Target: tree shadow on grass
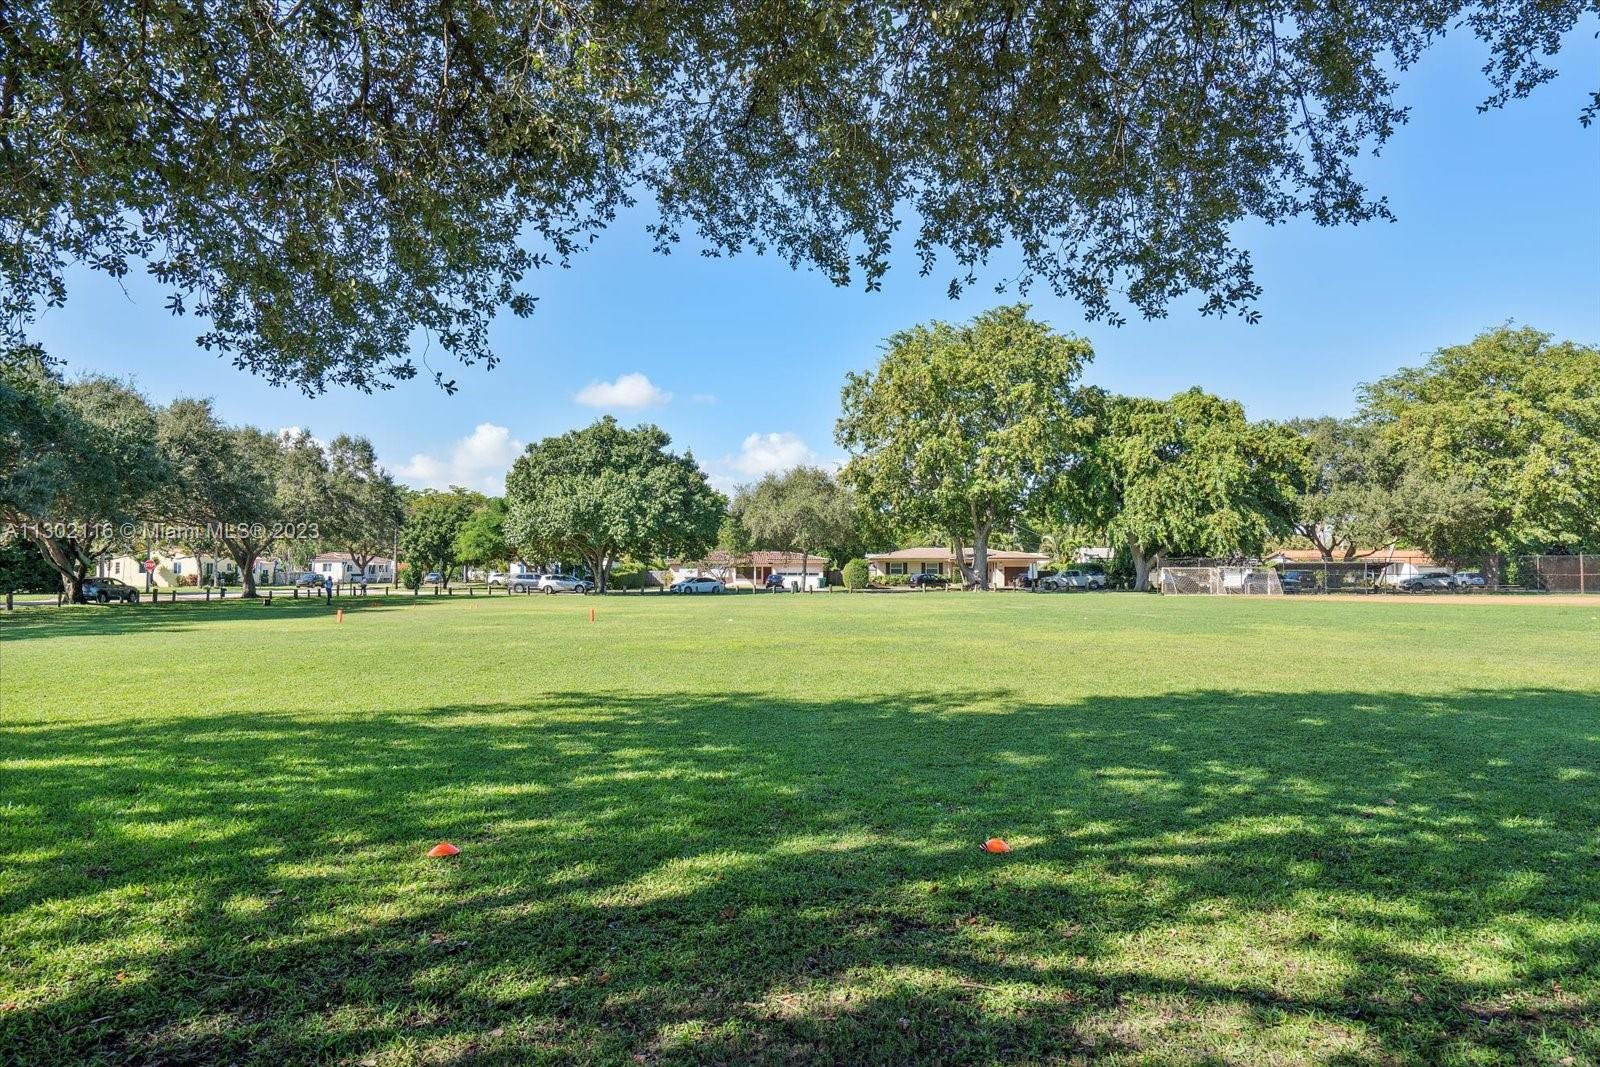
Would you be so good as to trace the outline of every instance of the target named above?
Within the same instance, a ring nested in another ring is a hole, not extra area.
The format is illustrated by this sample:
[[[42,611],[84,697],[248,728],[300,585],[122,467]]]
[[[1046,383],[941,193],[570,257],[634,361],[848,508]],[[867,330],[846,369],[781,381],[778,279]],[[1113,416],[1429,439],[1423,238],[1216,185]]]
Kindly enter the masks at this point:
[[[22,608],[12,612],[0,612],[0,646],[40,638],[118,636],[148,632],[197,630],[217,622],[255,622],[283,616],[326,615],[342,609],[348,614],[428,608],[485,597],[412,595],[339,596],[330,601],[308,595],[297,598],[277,591],[269,606],[265,597],[248,601],[237,596],[211,601],[183,600],[158,603],[50,606]]]
[[[1599,1054],[1600,970],[1600,695],[1548,690],[1418,696],[1353,691],[1271,696],[1210,691],[1029,705],[995,689],[855,701],[781,701],[760,694],[628,696],[587,692],[334,722],[290,715],[199,715],[176,721],[83,727],[64,720],[1,729],[7,866],[0,880],[4,981],[16,1006],[0,1014],[0,1061],[269,1062],[393,1057],[396,1061],[894,1062],[1101,1059],[1111,1062],[1579,1062]],[[464,846],[455,862],[420,857],[440,837]],[[975,848],[990,833],[1008,836],[1017,851],[989,857]]]

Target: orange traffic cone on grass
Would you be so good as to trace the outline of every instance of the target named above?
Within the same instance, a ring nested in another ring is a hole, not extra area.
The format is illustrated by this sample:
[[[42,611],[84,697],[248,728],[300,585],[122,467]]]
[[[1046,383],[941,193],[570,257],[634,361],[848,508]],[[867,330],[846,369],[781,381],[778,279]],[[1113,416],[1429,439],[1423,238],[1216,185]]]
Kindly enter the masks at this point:
[[[996,837],[991,837],[984,842],[980,847],[984,852],[995,854],[1008,853],[1012,851],[1011,846],[1003,839]]]
[[[458,847],[447,841],[442,841],[431,849],[426,855],[431,858],[446,858],[458,855],[461,851]]]

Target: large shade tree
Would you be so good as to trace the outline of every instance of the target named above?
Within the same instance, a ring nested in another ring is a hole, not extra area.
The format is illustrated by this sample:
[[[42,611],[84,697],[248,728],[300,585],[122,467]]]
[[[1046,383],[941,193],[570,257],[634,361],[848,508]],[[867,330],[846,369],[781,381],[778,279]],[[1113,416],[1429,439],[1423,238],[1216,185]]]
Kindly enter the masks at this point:
[[[1397,494],[1408,505],[1397,512],[1397,534],[1446,560],[1480,560],[1491,578],[1507,553],[1600,545],[1600,348],[1557,340],[1537,329],[1504,327],[1489,330],[1468,343],[1440,349],[1424,366],[1405,369],[1362,388],[1362,414],[1376,429],[1381,448],[1392,464],[1394,485],[1447,487],[1458,505],[1439,499],[1418,500],[1414,491]]]
[[[1058,506],[1075,485],[1068,475],[1082,449],[1091,423],[1075,381],[1093,353],[1088,341],[1064,336],[1028,316],[1025,304],[993,309],[960,326],[936,321],[893,335],[876,370],[847,375],[836,439],[852,455],[841,476],[872,509],[893,514],[898,524],[944,531],[970,583],[988,588],[987,550],[992,532],[1008,528],[1031,510],[1042,511]],[[963,557],[967,543],[973,550],[970,568]]]
[[[1394,494],[1387,482],[1393,461],[1381,451],[1375,428],[1365,420],[1320,417],[1292,420],[1284,425],[1302,435],[1310,464],[1310,479],[1300,498],[1294,531],[1320,553],[1324,560],[1348,560],[1375,553],[1392,539]]]
[[[1091,394],[1098,416],[1093,447],[1076,473],[1082,484],[1079,518],[1104,530],[1113,544],[1126,546],[1133,560],[1136,589],[1146,589],[1153,564],[1163,554],[1221,556],[1262,551],[1269,539],[1286,535],[1294,528],[1299,494],[1310,474],[1304,443],[1294,432],[1276,424],[1249,422],[1239,404],[1192,389],[1165,400]]]
[[[506,505],[502,497],[494,497],[487,500],[474,510],[460,528],[455,538],[454,547],[455,557],[464,564],[471,566],[484,566],[508,561],[512,553],[505,536]]]
[[[831,554],[839,546],[850,546],[858,536],[852,494],[827,471],[817,467],[801,466],[784,473],[769,473],[758,482],[741,490],[732,502],[731,511],[750,534],[754,547],[802,554],[801,582],[804,589],[809,571],[809,556],[816,554]]]
[[[321,509],[321,532],[323,541],[348,553],[355,568],[364,575],[371,560],[395,552],[399,529],[406,513],[404,494],[389,472],[380,465],[371,442],[365,437],[340,434],[327,447],[327,489]]]
[[[1092,316],[1156,315],[1191,291],[1205,312],[1251,311],[1258,292],[1240,221],[1306,218],[1343,225],[1389,214],[1355,177],[1354,160],[1388,140],[1407,115],[1395,99],[1396,75],[1456,26],[1488,44],[1488,106],[1525,94],[1554,74],[1548,62],[1591,0],[1459,0],[1301,5],[1125,0],[1101,4],[922,4],[899,0],[670,0],[664,3],[237,0],[13,0],[0,15],[0,345],[24,344],[38,310],[65,301],[74,266],[118,277],[143,266],[169,294],[169,307],[203,319],[201,342],[244,368],[315,391],[334,381],[368,389],[416,374],[411,342],[419,330],[465,362],[492,362],[488,324],[497,311],[531,312],[526,274],[546,262],[565,262],[638,195],[655,200],[654,239],[666,250],[690,230],[714,253],[766,249],[835,280],[879,284],[901,224],[926,271],[948,264],[958,290],[1003,246],[1019,250],[1022,277],[1078,299]]]
[[[37,359],[0,364],[0,520],[38,551],[72,602],[82,601],[82,585],[101,556],[130,544],[137,520],[145,519],[144,500],[166,482],[169,471],[151,432],[154,414],[144,398],[126,385],[97,375],[67,382]]]
[[[320,492],[326,477],[324,453],[309,432],[273,433],[248,426],[227,426],[218,419],[209,400],[179,399],[157,414],[156,439],[170,471],[170,480],[155,504],[156,511],[173,521],[204,532],[204,540],[226,553],[236,563],[246,597],[256,597],[256,562],[286,538],[309,537],[320,518]]]
[[[624,555],[639,559],[662,557],[701,558],[716,541],[728,501],[713,489],[691,456],[669,452],[670,436],[652,424],[626,429],[609,415],[587,427],[535,442],[514,464],[506,481],[506,534],[525,555],[581,560],[590,568],[598,591],[606,591],[610,566]]]
[[[415,576],[429,569],[437,570],[447,588],[451,580],[453,569],[461,559],[458,555],[458,541],[472,516],[487,500],[482,494],[453,486],[446,491],[428,490],[412,498],[399,538],[400,553]]]

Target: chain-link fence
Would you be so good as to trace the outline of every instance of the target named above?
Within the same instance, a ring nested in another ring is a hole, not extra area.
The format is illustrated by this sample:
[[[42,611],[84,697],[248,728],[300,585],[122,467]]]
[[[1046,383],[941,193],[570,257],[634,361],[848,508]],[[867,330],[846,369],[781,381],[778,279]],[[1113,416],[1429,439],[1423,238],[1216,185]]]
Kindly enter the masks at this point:
[[[1349,560],[1297,560],[1272,563],[1284,594],[1403,592],[1503,592],[1600,593],[1600,553],[1526,556],[1510,558],[1498,573],[1477,568],[1455,571],[1445,566],[1375,556]],[[1242,571],[1261,567],[1254,560],[1185,558],[1162,561],[1161,571],[1154,580],[1162,584],[1168,571],[1172,573],[1172,592],[1213,592],[1223,570]],[[1217,580],[1210,584],[1199,579],[1209,572]]]
[[[1524,556],[1517,560],[1515,578],[1526,588],[1550,592],[1575,593],[1600,593],[1600,554],[1579,554]]]

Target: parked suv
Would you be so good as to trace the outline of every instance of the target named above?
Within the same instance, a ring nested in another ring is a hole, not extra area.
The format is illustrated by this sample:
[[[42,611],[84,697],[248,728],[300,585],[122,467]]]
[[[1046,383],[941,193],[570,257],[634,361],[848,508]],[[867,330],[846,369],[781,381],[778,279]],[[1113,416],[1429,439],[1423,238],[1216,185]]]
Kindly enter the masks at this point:
[[[590,590],[588,584],[582,580],[569,575],[547,574],[539,578],[538,589],[547,594],[554,594],[563,592],[580,593],[586,593]]]
[[[788,589],[787,580],[784,575],[777,573],[773,573],[768,575],[764,582],[764,588],[771,591],[785,591]]]
[[[117,579],[98,577],[86,579],[82,586],[82,594],[85,601],[105,604],[115,601],[133,604],[140,603],[139,591]]]

